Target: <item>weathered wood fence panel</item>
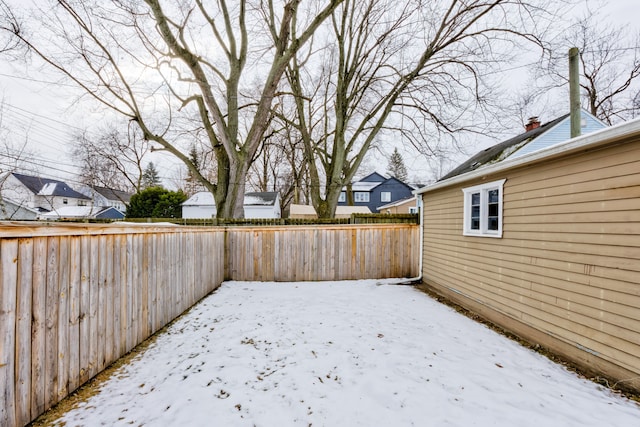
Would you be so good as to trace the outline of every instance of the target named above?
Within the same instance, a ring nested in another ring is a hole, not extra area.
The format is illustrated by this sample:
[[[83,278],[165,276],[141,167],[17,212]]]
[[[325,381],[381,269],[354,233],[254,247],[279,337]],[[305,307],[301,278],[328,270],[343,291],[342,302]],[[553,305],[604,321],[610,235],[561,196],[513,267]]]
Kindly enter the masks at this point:
[[[148,225],[57,224],[51,225],[0,223],[0,426],[24,426],[190,307],[218,286],[224,279],[262,281],[308,281],[374,278],[413,277],[419,274],[419,227],[414,224],[384,224],[281,227],[191,227]]]
[[[414,277],[419,275],[419,226],[410,224],[374,224],[370,225],[355,225],[276,227],[229,227],[226,246],[227,258],[227,278],[231,280],[282,281],[300,281],[345,280]]]
[[[0,226],[0,426],[24,426],[217,287],[224,280],[224,229],[168,227],[71,226]]]

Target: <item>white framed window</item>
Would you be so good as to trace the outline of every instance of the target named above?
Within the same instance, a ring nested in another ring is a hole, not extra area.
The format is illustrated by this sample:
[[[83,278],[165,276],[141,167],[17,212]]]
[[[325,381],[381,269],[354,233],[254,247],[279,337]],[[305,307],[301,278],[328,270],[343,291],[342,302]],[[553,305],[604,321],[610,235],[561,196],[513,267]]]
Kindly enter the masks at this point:
[[[415,214],[419,213],[418,208],[419,207],[413,206],[411,207],[409,207],[409,213],[411,214]]]
[[[502,238],[503,211],[503,187],[506,180],[504,179],[463,189],[464,196],[463,235],[472,236]]]
[[[340,193],[339,197],[338,202],[346,202],[346,194],[344,191]]]
[[[370,193],[368,192],[354,192],[354,202],[368,203],[370,200]]]
[[[391,193],[392,192],[384,191],[380,193],[380,201],[383,202],[391,202]]]

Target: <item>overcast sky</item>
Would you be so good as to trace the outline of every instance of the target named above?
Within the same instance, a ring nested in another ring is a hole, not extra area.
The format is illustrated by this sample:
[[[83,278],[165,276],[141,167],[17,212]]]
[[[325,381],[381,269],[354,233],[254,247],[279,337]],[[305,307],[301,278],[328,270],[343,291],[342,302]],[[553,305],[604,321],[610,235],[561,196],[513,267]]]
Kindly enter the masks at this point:
[[[58,84],[51,84],[52,77],[38,74],[30,70],[27,74],[19,64],[0,63],[0,93],[4,98],[3,123],[18,140],[28,140],[28,149],[37,154],[29,160],[28,166],[34,174],[39,173],[43,176],[64,179],[72,183],[73,177],[77,170],[68,152],[70,144],[71,134],[82,131],[86,128],[94,129],[94,123],[100,120],[101,116],[85,108],[69,105],[73,88]],[[640,3],[636,0],[609,0],[606,9],[614,25],[628,25],[635,31],[640,31],[640,23],[636,18],[640,9]],[[402,153],[410,175],[425,181],[431,179],[431,174],[427,171],[425,159],[399,147]],[[176,161],[165,154],[153,153],[148,160],[153,161],[159,166],[159,172],[166,182],[175,175]],[[387,160],[379,157],[375,162],[378,173],[386,173]],[[497,141],[487,139],[478,143],[468,151],[476,151],[482,145],[491,145]],[[526,70],[516,69],[511,72],[513,78],[522,78]],[[602,3],[596,0],[589,0],[587,4],[592,5]],[[576,7],[576,13],[580,15],[580,9]],[[553,118],[541,118],[545,121]]]

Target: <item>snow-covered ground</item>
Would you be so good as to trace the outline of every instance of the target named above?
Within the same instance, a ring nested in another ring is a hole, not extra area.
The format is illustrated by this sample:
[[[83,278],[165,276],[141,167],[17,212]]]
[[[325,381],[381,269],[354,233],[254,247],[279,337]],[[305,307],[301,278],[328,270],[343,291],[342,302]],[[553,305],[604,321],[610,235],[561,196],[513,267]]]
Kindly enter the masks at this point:
[[[58,420],[68,426],[128,425],[141,426],[512,426],[640,426],[640,406],[585,379],[452,310],[411,287],[392,285],[390,281],[354,281],[348,282],[292,283],[228,282],[182,317],[131,363],[119,369],[96,394]]]

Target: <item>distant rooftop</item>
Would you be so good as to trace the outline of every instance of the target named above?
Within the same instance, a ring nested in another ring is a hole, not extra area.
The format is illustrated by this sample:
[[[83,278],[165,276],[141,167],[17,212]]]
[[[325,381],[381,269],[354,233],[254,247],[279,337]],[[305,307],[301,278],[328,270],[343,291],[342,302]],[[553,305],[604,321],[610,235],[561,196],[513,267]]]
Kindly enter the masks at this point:
[[[44,196],[56,196],[74,198],[79,199],[90,200],[90,198],[72,189],[69,185],[62,181],[39,177],[32,176],[16,173],[11,174],[17,179],[34,194]]]

